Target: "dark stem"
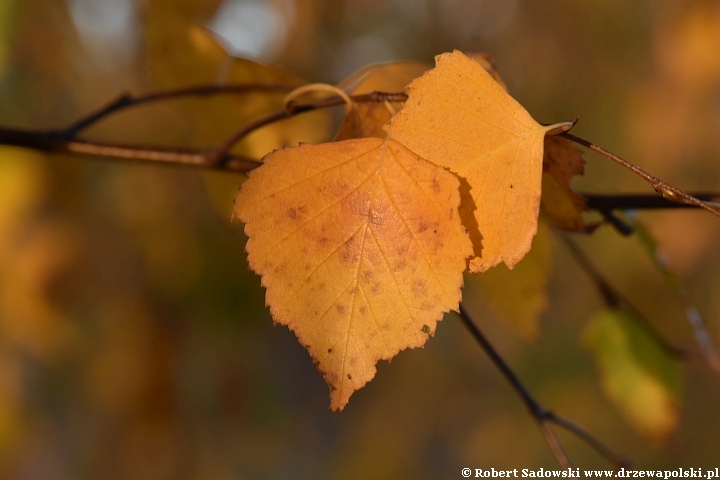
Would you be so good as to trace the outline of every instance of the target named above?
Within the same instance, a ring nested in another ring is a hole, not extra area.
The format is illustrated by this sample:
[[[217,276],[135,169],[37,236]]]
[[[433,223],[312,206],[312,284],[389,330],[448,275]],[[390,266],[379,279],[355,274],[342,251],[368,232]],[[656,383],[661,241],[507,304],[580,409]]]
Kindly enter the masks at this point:
[[[645,210],[651,209],[688,208],[700,208],[695,204],[679,203],[666,199],[660,195],[650,194],[599,195],[597,194],[582,194],[586,199],[588,208],[599,211],[612,210],[642,209]],[[720,199],[720,193],[706,192],[689,192],[689,194],[701,201],[718,202]]]
[[[489,342],[478,326],[471,318],[464,306],[461,303],[459,316],[474,338],[520,397],[532,416],[538,423],[541,432],[560,464],[564,468],[572,468],[572,465],[560,442],[550,427],[549,423],[554,423],[572,433],[583,440],[595,449],[609,461],[618,467],[630,465],[630,460],[618,454],[589,432],[573,422],[546,409],[541,405],[534,398],[504,360]]]

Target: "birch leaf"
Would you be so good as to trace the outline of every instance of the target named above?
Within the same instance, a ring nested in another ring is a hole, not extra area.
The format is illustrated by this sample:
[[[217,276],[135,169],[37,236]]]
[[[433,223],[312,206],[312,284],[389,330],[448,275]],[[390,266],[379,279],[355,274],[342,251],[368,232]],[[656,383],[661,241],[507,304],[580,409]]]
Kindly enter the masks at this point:
[[[267,290],[266,299],[275,322],[289,326],[309,352],[331,390],[331,409],[342,411],[352,393],[374,378],[377,360],[390,359],[403,349],[422,346],[446,311],[458,309],[463,269],[472,249],[458,215],[458,179],[445,170],[428,163],[393,140],[367,138],[278,150],[265,157],[263,166],[251,172],[236,199],[234,216],[246,223],[248,261],[252,269],[260,275]]]
[[[503,261],[511,269],[529,252],[536,231],[540,203],[544,137],[548,132],[569,129],[570,123],[541,126],[475,61],[457,51],[436,56],[437,67],[412,82],[408,88],[409,99],[402,111],[395,115],[385,127],[390,136],[424,159],[447,168],[468,182],[472,215],[464,214],[465,224],[474,240],[475,256],[470,260],[469,268],[472,273],[483,272]]]
[[[548,220],[554,225],[565,230],[574,231],[583,231],[586,227],[582,214],[587,208],[585,199],[571,189],[570,184],[573,176],[584,174],[584,160],[581,151],[568,140],[558,136],[546,136],[543,167],[541,206]]]

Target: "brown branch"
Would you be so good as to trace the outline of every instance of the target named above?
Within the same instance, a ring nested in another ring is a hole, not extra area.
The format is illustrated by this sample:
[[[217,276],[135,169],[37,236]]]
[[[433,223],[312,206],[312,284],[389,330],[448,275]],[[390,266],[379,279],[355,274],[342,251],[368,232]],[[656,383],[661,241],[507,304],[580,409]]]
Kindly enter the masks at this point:
[[[65,134],[66,130],[33,130],[6,128],[0,127],[0,144],[24,147],[50,153],[69,153],[120,160],[125,160],[221,170],[242,173],[246,173],[262,164],[259,160],[239,155],[227,153],[228,140],[222,147],[198,148],[170,148],[154,146],[125,144],[79,139],[68,139]],[[586,198],[588,208],[605,214],[613,210],[638,209],[653,209],[700,208],[695,204],[677,203],[666,199],[659,195],[637,194],[601,195],[580,193]],[[291,113],[280,110],[250,123],[233,135],[233,142],[257,129],[295,114],[320,108],[317,104],[294,106]],[[386,95],[394,101],[399,101],[402,97],[398,94],[382,94],[374,93],[353,97],[358,101],[381,101]],[[692,192],[691,195],[703,201],[719,201],[720,192]],[[340,99],[333,98],[320,102],[329,107],[341,105]]]
[[[612,160],[630,170],[645,180],[661,195],[668,200],[683,204],[691,204],[708,211],[719,217],[720,217],[720,210],[697,198],[675,187],[652,175],[639,167],[604,149],[588,141],[566,132],[559,134],[559,135],[588,148]]]
[[[550,448],[563,468],[572,468],[572,465],[559,440],[550,427],[550,422],[558,425],[583,440],[595,449],[616,467],[629,467],[631,460],[618,454],[589,432],[575,423],[546,409],[537,402],[517,376],[494,348],[461,304],[459,316],[472,335],[491,360],[517,393],[534,419],[538,422],[539,428]]]
[[[245,173],[262,164],[259,160],[229,153],[230,149],[240,140],[257,129],[296,115],[311,111],[343,105],[345,101],[338,96],[306,104],[291,103],[287,108],[270,113],[243,126],[216,147],[198,148],[172,148],[144,145],[133,145],[78,139],[77,134],[89,126],[120,110],[157,101],[170,100],[188,96],[208,96],[222,94],[241,94],[251,92],[286,92],[296,87],[287,85],[249,84],[219,85],[210,84],[137,95],[124,94],[100,109],[82,118],[66,128],[51,130],[26,130],[0,127],[0,144],[26,147],[50,153],[69,153],[118,159],[215,169]],[[615,209],[702,208],[714,211],[706,202],[717,202],[720,197],[719,193],[694,193],[688,195],[698,201],[678,204],[677,199],[659,196],[627,194],[619,195],[585,195],[590,209],[600,211],[610,222],[615,218],[611,211]],[[408,98],[405,92],[375,92],[350,96],[354,102],[365,103],[404,102]],[[578,137],[563,133],[568,138],[604,154],[609,153]],[[658,179],[659,184],[666,185]]]
[[[251,91],[288,91],[292,86],[246,84],[221,86],[207,85],[167,91],[150,93],[138,96],[122,95],[106,106],[63,129],[43,130],[31,130],[0,127],[0,145],[20,146],[50,153],[69,153],[118,159],[225,170],[245,173],[262,164],[258,160],[229,153],[234,144],[250,133],[262,127],[305,112],[342,105],[343,101],[340,97],[334,96],[324,100],[305,104],[291,104],[288,108],[276,111],[246,124],[217,147],[201,148],[173,148],[103,142],[77,138],[77,133],[92,124],[122,109],[150,102],[194,95],[198,96],[228,93],[243,93]],[[405,93],[372,92],[367,94],[352,96],[353,101],[360,103],[402,102],[408,98]]]
[[[169,148],[154,146],[127,145],[116,143],[110,143],[77,139],[73,140],[65,138],[62,134],[56,131],[25,130],[0,128],[0,144],[30,148],[49,153],[68,153],[109,158],[118,160],[137,161],[203,168],[220,169],[242,173],[246,173],[262,163],[244,156],[227,154],[223,165],[216,165],[211,162],[214,153],[214,149]]]

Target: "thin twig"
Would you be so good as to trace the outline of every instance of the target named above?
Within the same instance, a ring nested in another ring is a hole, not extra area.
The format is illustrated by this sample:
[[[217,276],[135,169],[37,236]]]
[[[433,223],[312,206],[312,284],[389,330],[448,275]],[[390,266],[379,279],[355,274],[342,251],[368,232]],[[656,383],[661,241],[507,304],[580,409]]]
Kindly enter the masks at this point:
[[[231,84],[225,85],[209,84],[147,93],[139,95],[132,95],[128,93],[124,93],[107,105],[75,122],[71,125],[60,131],[67,138],[72,138],[89,126],[112,114],[124,109],[158,101],[168,100],[191,96],[208,96],[222,94],[271,93],[284,93],[290,91],[298,86],[297,84],[292,85],[274,84],[252,84]]]
[[[559,134],[559,135],[603,155],[630,170],[645,180],[661,195],[668,200],[679,203],[691,204],[708,211],[719,217],[720,217],[720,210],[697,198],[667,183],[645,171],[639,167],[588,141],[566,132]]]
[[[68,139],[63,132],[68,130],[33,130],[6,128],[0,127],[0,144],[30,148],[48,153],[67,153],[120,160],[126,160],[213,169],[242,173],[246,173],[262,164],[259,160],[226,152],[219,152],[220,148],[170,148],[154,146],[126,144],[79,139]],[[658,195],[634,194],[600,195],[580,193],[587,201],[588,208],[604,214],[613,210],[640,209],[700,208],[696,205],[672,202]],[[239,130],[234,136],[243,136],[278,119],[286,118],[286,114],[279,111],[255,121]],[[699,192],[690,194],[702,200],[713,201],[720,199],[720,192]],[[335,104],[336,99],[329,99],[324,102]],[[356,101],[362,101],[369,96],[363,95]]]
[[[520,397],[532,416],[538,423],[541,432],[556,458],[563,468],[572,468],[572,465],[560,442],[550,427],[549,423],[555,423],[586,442],[594,448],[610,462],[617,466],[629,465],[630,460],[618,454],[589,432],[573,422],[546,409],[538,403],[499,354],[489,342],[477,325],[472,319],[461,303],[459,316],[474,338]]]
[[[679,359],[684,359],[688,357],[688,353],[683,349],[670,344],[653,326],[641,312],[611,285],[583,252],[571,241],[563,233],[560,238],[583,271],[585,272],[595,285],[607,306],[612,309],[618,309],[623,306],[633,313],[630,317],[638,326],[644,330],[653,341],[670,355]]]
[[[259,128],[296,115],[312,111],[346,104],[346,100],[340,96],[335,95],[323,100],[305,104],[297,104],[292,102],[283,109],[273,112],[250,123],[245,125],[229,136],[215,150],[214,162],[221,163],[223,157],[236,143],[249,134]],[[350,96],[351,100],[357,103],[369,103],[402,102],[407,100],[407,94],[400,92],[391,92],[393,93],[375,91],[370,93]]]
[[[571,420],[565,417],[552,412],[548,412],[551,421],[557,425],[572,433],[582,439],[612,463],[618,468],[629,468],[632,464],[632,459],[621,455],[613,450],[588,431],[583,427]]]

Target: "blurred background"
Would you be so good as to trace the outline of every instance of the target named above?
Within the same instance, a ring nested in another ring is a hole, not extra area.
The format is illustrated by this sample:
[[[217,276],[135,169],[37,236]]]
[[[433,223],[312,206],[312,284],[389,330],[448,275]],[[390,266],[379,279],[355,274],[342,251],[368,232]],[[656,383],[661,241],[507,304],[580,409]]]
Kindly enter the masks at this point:
[[[0,477],[9,479],[460,478],[461,468],[557,468],[557,463],[522,404],[454,315],[448,314],[424,349],[403,352],[390,363],[380,362],[376,379],[354,395],[344,413],[330,413],[327,388],[305,351],[287,328],[273,326],[258,279],[246,266],[242,225],[229,223],[232,201],[243,176],[55,155],[0,146]],[[674,185],[689,190],[720,191],[720,5],[717,1],[509,0],[0,0],[0,123],[7,127],[60,128],[127,91],[136,93],[218,79],[217,65],[183,49],[194,21],[221,38],[229,52],[281,66],[308,81],[336,83],[368,63],[407,59],[432,63],[433,55],[454,49],[490,52],[511,93],[542,123],[581,118],[573,132],[623,156]],[[720,466],[720,383],[699,354],[681,305],[635,240],[603,227],[576,241],[614,285],[641,310],[668,340],[692,353],[683,367],[683,398],[677,430],[663,441],[643,436],[603,396],[592,357],[581,341],[585,323],[604,306],[594,287],[558,241],[550,249],[547,303],[537,338],[530,342],[483,301],[478,288],[466,287],[465,295],[478,323],[542,404],[579,422],[622,453],[632,456],[638,469],[713,468]],[[681,210],[639,214],[659,242],[670,266],[683,278],[715,341],[720,329],[720,220],[702,212]],[[168,145],[207,144],[215,133],[241,126],[230,121],[239,99],[149,106],[121,113],[85,132],[88,138]],[[586,174],[574,183],[580,192],[650,192],[645,183],[604,158],[586,153]],[[572,461],[583,468],[602,468],[608,463],[577,439],[559,431]],[[320,120],[308,130],[306,142],[329,137]]]

